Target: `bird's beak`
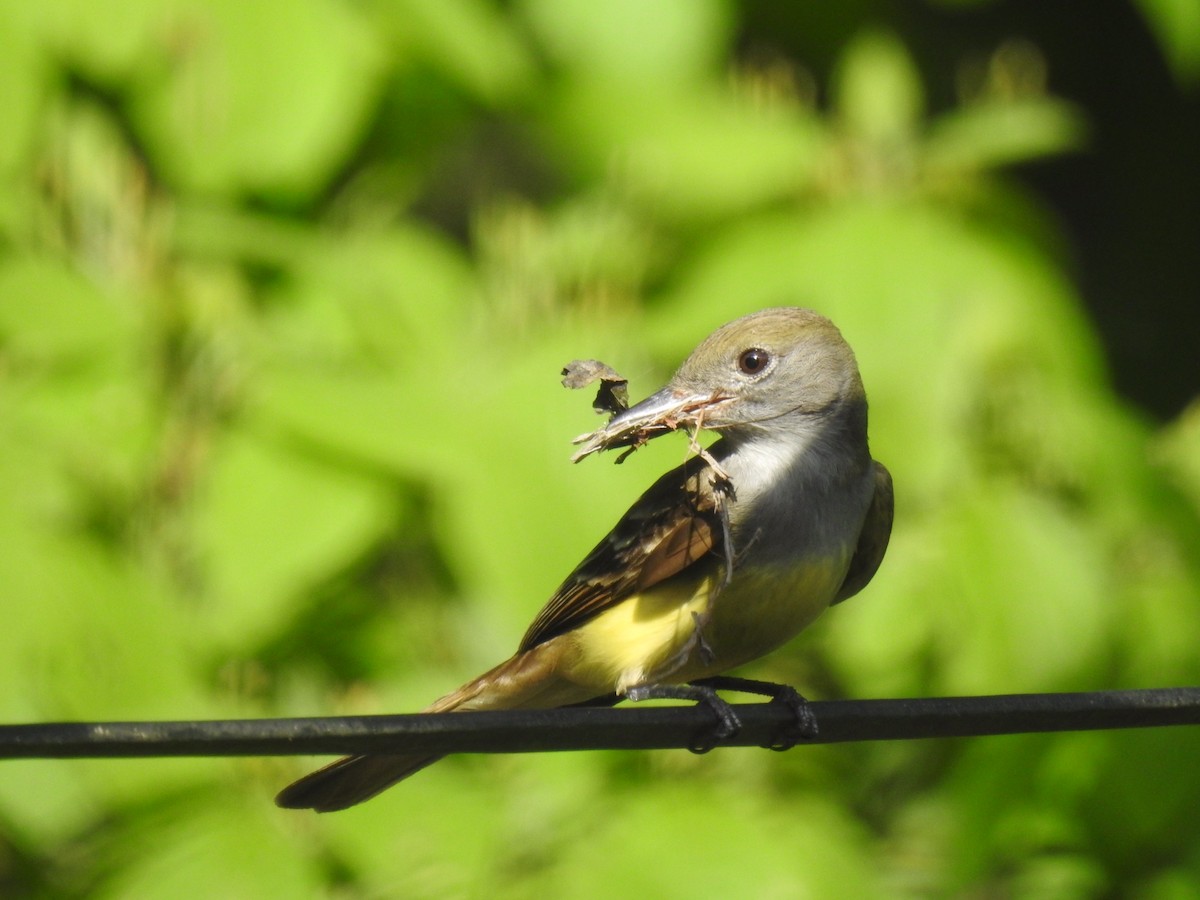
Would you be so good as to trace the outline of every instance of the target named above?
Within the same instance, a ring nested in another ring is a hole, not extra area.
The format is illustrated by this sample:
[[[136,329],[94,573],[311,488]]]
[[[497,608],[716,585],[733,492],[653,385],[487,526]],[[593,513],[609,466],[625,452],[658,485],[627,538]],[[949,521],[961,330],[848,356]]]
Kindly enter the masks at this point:
[[[605,426],[575,439],[574,443],[582,445],[571,459],[576,462],[595,452],[620,447],[636,448],[654,438],[683,427],[704,427],[704,412],[726,403],[731,398],[718,392],[698,394],[673,388],[668,386],[612,418]]]

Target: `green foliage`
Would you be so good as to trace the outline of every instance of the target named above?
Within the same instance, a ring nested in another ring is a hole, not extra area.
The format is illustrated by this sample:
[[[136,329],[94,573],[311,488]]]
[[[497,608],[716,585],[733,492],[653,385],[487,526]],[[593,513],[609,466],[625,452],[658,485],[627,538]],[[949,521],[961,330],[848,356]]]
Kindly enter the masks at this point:
[[[1200,78],[1200,5],[1193,0],[1139,0],[1138,4],[1150,27],[1154,30],[1163,49],[1167,62],[1172,66],[1178,81],[1195,85]]]
[[[710,328],[757,307],[796,302],[830,314],[857,350],[872,402],[872,447],[897,480],[897,533],[876,583],[756,670],[828,695],[865,696],[1068,690],[1195,683],[1200,589],[1200,406],[1159,432],[1114,398],[1094,332],[1069,277],[1057,224],[997,168],[1072,150],[1084,140],[1081,115],[1044,92],[1037,53],[1002,47],[955,108],[932,115],[916,62],[893,35],[866,31],[842,52],[826,106],[806,73],[780,61],[730,66],[737,9],[718,0],[653,4],[390,0],[367,3],[53,2],[0,4],[0,118],[0,590],[0,710],[5,721],[187,718],[413,710],[509,653],[544,597],[655,475],[682,458],[681,442],[658,441],[619,467],[569,464],[570,438],[594,424],[587,403],[557,386],[561,365],[581,355],[609,360],[648,393]],[[447,761],[371,805],[323,819],[274,810],[269,797],[305,764],[274,760],[6,763],[0,787],[0,892],[14,896],[922,896],[1190,896],[1199,888],[1197,734],[1175,730],[759,752],[613,754]],[[1184,3],[1143,3],[1181,76],[1195,67]]]

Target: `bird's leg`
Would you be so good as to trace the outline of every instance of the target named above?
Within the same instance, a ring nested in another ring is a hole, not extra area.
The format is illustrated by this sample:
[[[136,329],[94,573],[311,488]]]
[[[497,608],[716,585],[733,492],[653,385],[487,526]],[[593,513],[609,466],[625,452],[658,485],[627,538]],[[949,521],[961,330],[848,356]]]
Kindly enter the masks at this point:
[[[693,610],[692,615],[694,623],[694,644],[698,650],[701,662],[706,666],[710,665],[715,659],[715,653],[703,634],[703,627],[709,617],[707,612],[703,615]]]
[[[625,697],[634,703],[652,699],[667,699],[690,700],[707,707],[715,714],[716,721],[712,727],[694,736],[688,748],[692,753],[705,754],[722,741],[736,734],[741,729],[741,723],[730,704],[720,697],[713,688],[702,684],[669,685],[665,684],[640,684],[626,690]]]
[[[692,682],[691,686],[705,687],[711,690],[730,690],[770,697],[772,702],[784,705],[793,713],[794,721],[780,730],[772,739],[768,747],[774,750],[787,750],[800,741],[812,740],[818,733],[818,724],[809,702],[791,686],[775,683],[729,676],[713,676]]]
[[[732,492],[732,482],[725,482],[714,482],[714,493],[717,503],[717,511],[722,530],[722,543],[724,555],[724,574],[723,583],[717,588],[728,586],[732,580],[736,561],[729,518],[728,501]],[[723,485],[729,485],[729,492],[724,489]]]
[[[760,527],[750,536],[748,540],[744,540],[733,561],[734,565],[739,565],[746,556],[752,546],[762,535],[763,531]]]

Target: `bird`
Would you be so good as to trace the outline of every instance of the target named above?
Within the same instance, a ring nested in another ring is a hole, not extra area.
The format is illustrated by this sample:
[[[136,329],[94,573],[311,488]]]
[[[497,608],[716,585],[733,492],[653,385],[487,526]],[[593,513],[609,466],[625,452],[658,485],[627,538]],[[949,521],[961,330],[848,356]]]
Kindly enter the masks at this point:
[[[771,652],[796,636],[827,608],[857,594],[872,580],[885,554],[892,528],[894,504],[891,474],[869,452],[866,395],[853,351],[830,319],[806,308],[778,307],[750,313],[719,328],[700,343],[661,390],[615,416],[589,437],[579,456],[615,446],[632,446],[682,426],[691,432],[695,454],[654,482],[562,583],[529,626],[513,656],[430,705],[426,713],[546,708],[662,697],[705,698],[703,682]],[[440,759],[439,755],[400,753],[346,756],[291,783],[275,799],[279,807],[330,812],[359,804]],[[705,450],[694,439],[700,428],[720,437]]]

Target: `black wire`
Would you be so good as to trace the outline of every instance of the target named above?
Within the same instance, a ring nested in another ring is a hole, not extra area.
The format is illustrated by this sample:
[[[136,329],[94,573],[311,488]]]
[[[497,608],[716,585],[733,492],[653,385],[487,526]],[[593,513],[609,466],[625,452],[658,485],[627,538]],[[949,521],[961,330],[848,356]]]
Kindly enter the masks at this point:
[[[713,712],[705,707],[596,708],[354,717],[207,721],[49,723],[0,726],[0,758],[86,758],[332,754],[381,752],[450,753],[458,752],[493,753],[599,749],[687,748],[699,731],[712,728]],[[822,701],[811,704],[820,732],[810,743],[932,738],[1200,724],[1200,688],[1169,688],[1125,691],[883,700]],[[768,702],[732,706],[742,724],[739,733],[721,743],[728,746],[764,746],[793,721],[793,713],[783,704]]]

